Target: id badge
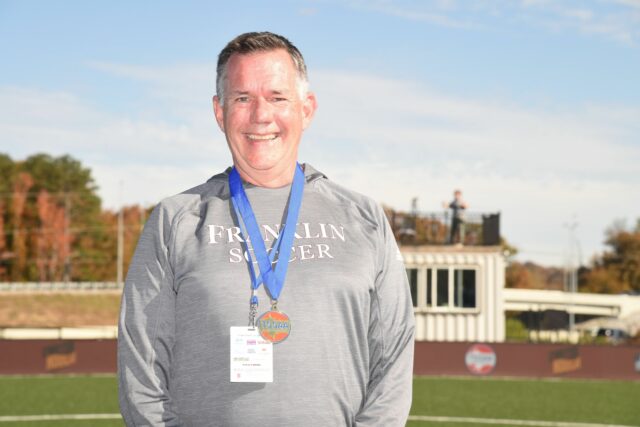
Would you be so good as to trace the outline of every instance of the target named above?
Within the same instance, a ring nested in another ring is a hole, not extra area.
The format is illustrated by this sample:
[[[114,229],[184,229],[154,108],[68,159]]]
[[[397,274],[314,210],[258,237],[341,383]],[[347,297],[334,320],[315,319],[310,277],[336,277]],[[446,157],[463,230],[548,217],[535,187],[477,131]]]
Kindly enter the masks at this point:
[[[230,382],[273,382],[273,344],[261,337],[258,328],[254,327],[230,327]]]

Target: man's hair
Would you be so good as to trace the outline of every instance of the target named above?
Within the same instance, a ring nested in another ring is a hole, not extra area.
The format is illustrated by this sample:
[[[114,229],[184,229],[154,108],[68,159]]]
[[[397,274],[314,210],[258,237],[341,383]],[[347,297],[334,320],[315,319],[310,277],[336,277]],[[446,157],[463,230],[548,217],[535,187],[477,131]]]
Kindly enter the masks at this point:
[[[232,40],[223,48],[218,57],[217,67],[216,90],[220,103],[224,103],[224,93],[227,76],[227,64],[232,55],[237,54],[245,55],[257,52],[265,52],[280,49],[286,50],[293,62],[298,74],[298,88],[302,98],[306,92],[308,84],[307,69],[302,55],[295,45],[283,36],[269,32],[249,32],[240,35]]]

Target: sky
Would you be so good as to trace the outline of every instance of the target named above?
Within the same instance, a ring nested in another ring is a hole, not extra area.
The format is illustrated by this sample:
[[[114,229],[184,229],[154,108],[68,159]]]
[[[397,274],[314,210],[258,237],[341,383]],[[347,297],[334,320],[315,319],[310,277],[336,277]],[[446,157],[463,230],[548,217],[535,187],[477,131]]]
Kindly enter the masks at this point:
[[[0,1],[0,151],[19,161],[34,153],[69,154],[91,169],[105,208],[137,203],[149,205],[199,184],[232,164],[224,137],[216,125],[212,112],[217,54],[232,37],[247,31],[272,31],[286,36],[303,52],[319,109],[301,144],[300,157],[333,180],[393,208],[408,211],[415,196],[420,211],[437,212],[459,187],[472,212],[501,213],[501,234],[520,251],[517,259],[562,266],[569,252],[569,224],[574,224],[583,264],[604,249],[605,230],[618,220],[633,225],[640,214],[640,0],[562,0],[430,1],[392,0],[208,1]]]

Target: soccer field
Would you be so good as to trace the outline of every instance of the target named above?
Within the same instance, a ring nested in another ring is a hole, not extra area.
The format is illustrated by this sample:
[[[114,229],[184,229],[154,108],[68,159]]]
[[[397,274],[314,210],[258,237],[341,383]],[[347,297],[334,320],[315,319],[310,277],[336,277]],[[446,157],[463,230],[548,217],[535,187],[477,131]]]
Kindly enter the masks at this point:
[[[555,380],[475,378],[451,378],[423,377],[414,379],[414,398],[411,412],[412,418],[422,415],[450,417],[477,418],[483,419],[486,423],[427,422],[410,421],[407,425],[412,427],[441,425],[450,427],[457,425],[469,427],[473,425],[488,425],[491,420],[522,420],[523,424],[511,423],[511,425],[553,425],[533,421],[581,423],[594,423],[598,424],[640,426],[640,382],[571,380]]]
[[[640,382],[567,380],[544,380],[420,377],[414,380],[414,401],[408,426],[415,427],[423,426],[466,427],[496,425],[521,425],[555,427],[575,427],[593,424],[600,426],[609,425],[640,426]],[[0,377],[0,427],[16,426],[95,426],[99,427],[122,426],[122,421],[118,419],[117,386],[115,376],[33,376],[29,377]],[[68,419],[73,416],[87,418],[83,419]]]

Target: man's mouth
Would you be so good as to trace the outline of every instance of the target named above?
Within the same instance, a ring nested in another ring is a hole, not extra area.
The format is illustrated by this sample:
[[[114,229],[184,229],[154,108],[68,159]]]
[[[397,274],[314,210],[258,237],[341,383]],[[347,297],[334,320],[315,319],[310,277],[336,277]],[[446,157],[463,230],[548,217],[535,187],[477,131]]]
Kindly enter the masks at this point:
[[[273,133],[271,134],[246,134],[246,135],[249,140],[258,141],[267,141],[272,140],[278,137],[278,134]]]

